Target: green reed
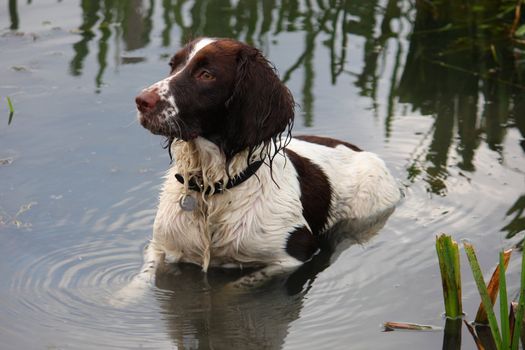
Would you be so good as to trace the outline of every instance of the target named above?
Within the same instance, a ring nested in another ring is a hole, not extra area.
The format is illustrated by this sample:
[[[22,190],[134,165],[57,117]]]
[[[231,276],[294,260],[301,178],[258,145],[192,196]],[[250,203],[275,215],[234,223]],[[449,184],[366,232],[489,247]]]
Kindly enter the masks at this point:
[[[482,344],[483,340],[479,332],[483,332],[483,327],[489,326],[491,339],[498,350],[518,350],[525,308],[525,250],[522,251],[521,281],[519,299],[516,309],[513,304],[509,307],[505,272],[511,256],[511,250],[499,252],[499,262],[487,286],[484,280],[483,274],[479,265],[473,245],[467,242],[462,242],[475,281],[481,298],[481,303],[479,307],[473,327],[466,321],[465,322],[479,349],[490,347]],[[461,281],[459,272],[460,268],[458,244],[448,235],[442,234],[436,237],[436,249],[438,256],[443,288],[444,301],[447,318],[454,319],[462,316],[461,303]],[[499,325],[494,310],[494,304],[499,293],[500,321]]]

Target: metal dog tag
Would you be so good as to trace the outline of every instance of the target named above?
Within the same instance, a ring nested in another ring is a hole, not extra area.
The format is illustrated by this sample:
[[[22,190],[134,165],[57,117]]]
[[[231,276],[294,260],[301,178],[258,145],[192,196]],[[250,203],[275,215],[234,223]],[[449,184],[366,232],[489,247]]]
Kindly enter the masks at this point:
[[[187,211],[192,211],[196,208],[197,204],[197,203],[196,199],[192,196],[188,195],[183,195],[179,201],[179,204],[182,210]]]

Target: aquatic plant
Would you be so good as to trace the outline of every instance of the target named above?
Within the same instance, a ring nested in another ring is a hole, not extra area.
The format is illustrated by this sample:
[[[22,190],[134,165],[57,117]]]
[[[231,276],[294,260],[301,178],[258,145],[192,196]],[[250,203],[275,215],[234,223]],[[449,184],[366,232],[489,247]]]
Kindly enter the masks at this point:
[[[459,251],[458,244],[449,236],[442,234],[436,238],[436,249],[438,257],[442,281],[445,308],[447,317],[454,319],[462,317],[461,281]]]
[[[6,97],[7,102],[9,110],[9,114],[8,125],[10,125],[11,124],[14,113],[14,108],[11,100],[10,97]]]
[[[515,303],[511,303],[509,308],[505,272],[513,250],[501,251],[499,255],[499,263],[491,277],[488,285],[486,285],[476,255],[474,246],[467,242],[462,242],[475,281],[481,298],[481,302],[473,326],[465,321],[469,331],[473,336],[478,349],[490,348],[494,346],[499,350],[518,349],[525,307],[525,249],[522,253],[521,281],[519,299],[516,308]],[[457,243],[450,236],[443,234],[436,237],[436,248],[440,265],[446,314],[447,318],[457,318],[461,308],[461,294],[461,282],[459,274],[459,251]],[[499,326],[494,309],[494,304],[499,293],[500,321]],[[487,326],[491,332],[489,337],[484,336]]]
[[[490,297],[485,283],[483,277],[473,246],[470,243],[464,242],[464,246],[475,282],[477,286],[488,321],[493,339],[498,350],[503,348],[508,349],[508,345],[504,347],[504,341],[501,336],[496,317],[493,308],[494,299]],[[504,269],[499,268],[500,273],[499,280],[501,281],[505,279]],[[508,340],[509,336],[504,336],[506,342]],[[507,317],[506,313],[502,319],[502,320]],[[500,299],[503,294],[501,292]],[[506,289],[505,291],[505,298],[506,296]]]
[[[525,311],[525,250],[522,250],[521,263],[521,282],[518,302],[511,302],[509,307],[505,272],[513,250],[501,251],[499,255],[499,263],[494,271],[488,284],[484,282],[483,274],[479,265],[473,245],[468,242],[462,242],[464,247],[474,279],[476,283],[481,300],[474,322],[463,321],[473,338],[478,349],[518,350]],[[436,237],[436,250],[438,257],[442,282],[446,320],[443,348],[452,349],[461,349],[461,319],[463,315],[462,309],[459,246],[449,235],[441,234]],[[423,331],[429,331],[443,329],[439,327],[400,322],[388,322],[384,323],[385,332],[397,329]],[[500,321],[499,325],[493,308],[499,293]]]

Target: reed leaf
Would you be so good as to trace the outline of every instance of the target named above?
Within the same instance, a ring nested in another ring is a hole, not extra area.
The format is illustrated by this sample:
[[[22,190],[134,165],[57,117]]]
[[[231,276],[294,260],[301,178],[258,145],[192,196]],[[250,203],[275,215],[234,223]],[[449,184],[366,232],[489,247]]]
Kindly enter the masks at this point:
[[[469,242],[464,242],[464,246],[474,279],[478,288],[479,293],[488,318],[489,323],[492,336],[493,336],[497,349],[500,350],[501,348],[502,341],[496,317],[493,309],[492,302],[488,293],[486,284],[485,283],[483,277],[473,246]]]
[[[492,275],[489,283],[487,287],[490,298],[493,306],[498,294],[499,288],[499,284],[500,270],[498,265],[495,269]],[[477,312],[476,317],[474,322],[477,324],[488,324],[488,320],[486,312],[481,301]],[[510,260],[512,250],[508,250],[504,252],[504,265],[506,269]]]
[[[444,299],[445,312],[447,317],[452,318],[458,318],[462,316],[461,284],[459,250],[457,242],[453,241],[451,237],[444,234],[442,234],[436,237],[436,250],[438,257],[441,275]]]
[[[14,113],[14,108],[11,100],[10,97],[6,97],[10,113]]]
[[[521,275],[521,279],[519,299],[517,308],[515,314],[515,321],[512,338],[512,342],[511,346],[512,350],[517,350],[519,346],[520,336],[523,321],[525,301],[525,249],[522,247],[522,254]]]
[[[506,285],[505,266],[505,252],[500,251],[499,258],[499,265],[498,267],[499,271],[500,311],[501,334],[502,338],[502,343],[501,345],[502,349],[509,349],[512,339],[509,330],[509,325],[507,291]]]

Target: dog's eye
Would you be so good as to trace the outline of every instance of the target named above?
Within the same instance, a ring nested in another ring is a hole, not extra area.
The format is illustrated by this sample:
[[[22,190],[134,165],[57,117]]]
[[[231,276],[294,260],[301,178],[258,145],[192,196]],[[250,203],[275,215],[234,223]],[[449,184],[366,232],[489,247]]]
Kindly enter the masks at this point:
[[[199,72],[197,76],[198,79],[209,81],[214,80],[215,78],[210,72],[206,70],[203,70]]]

